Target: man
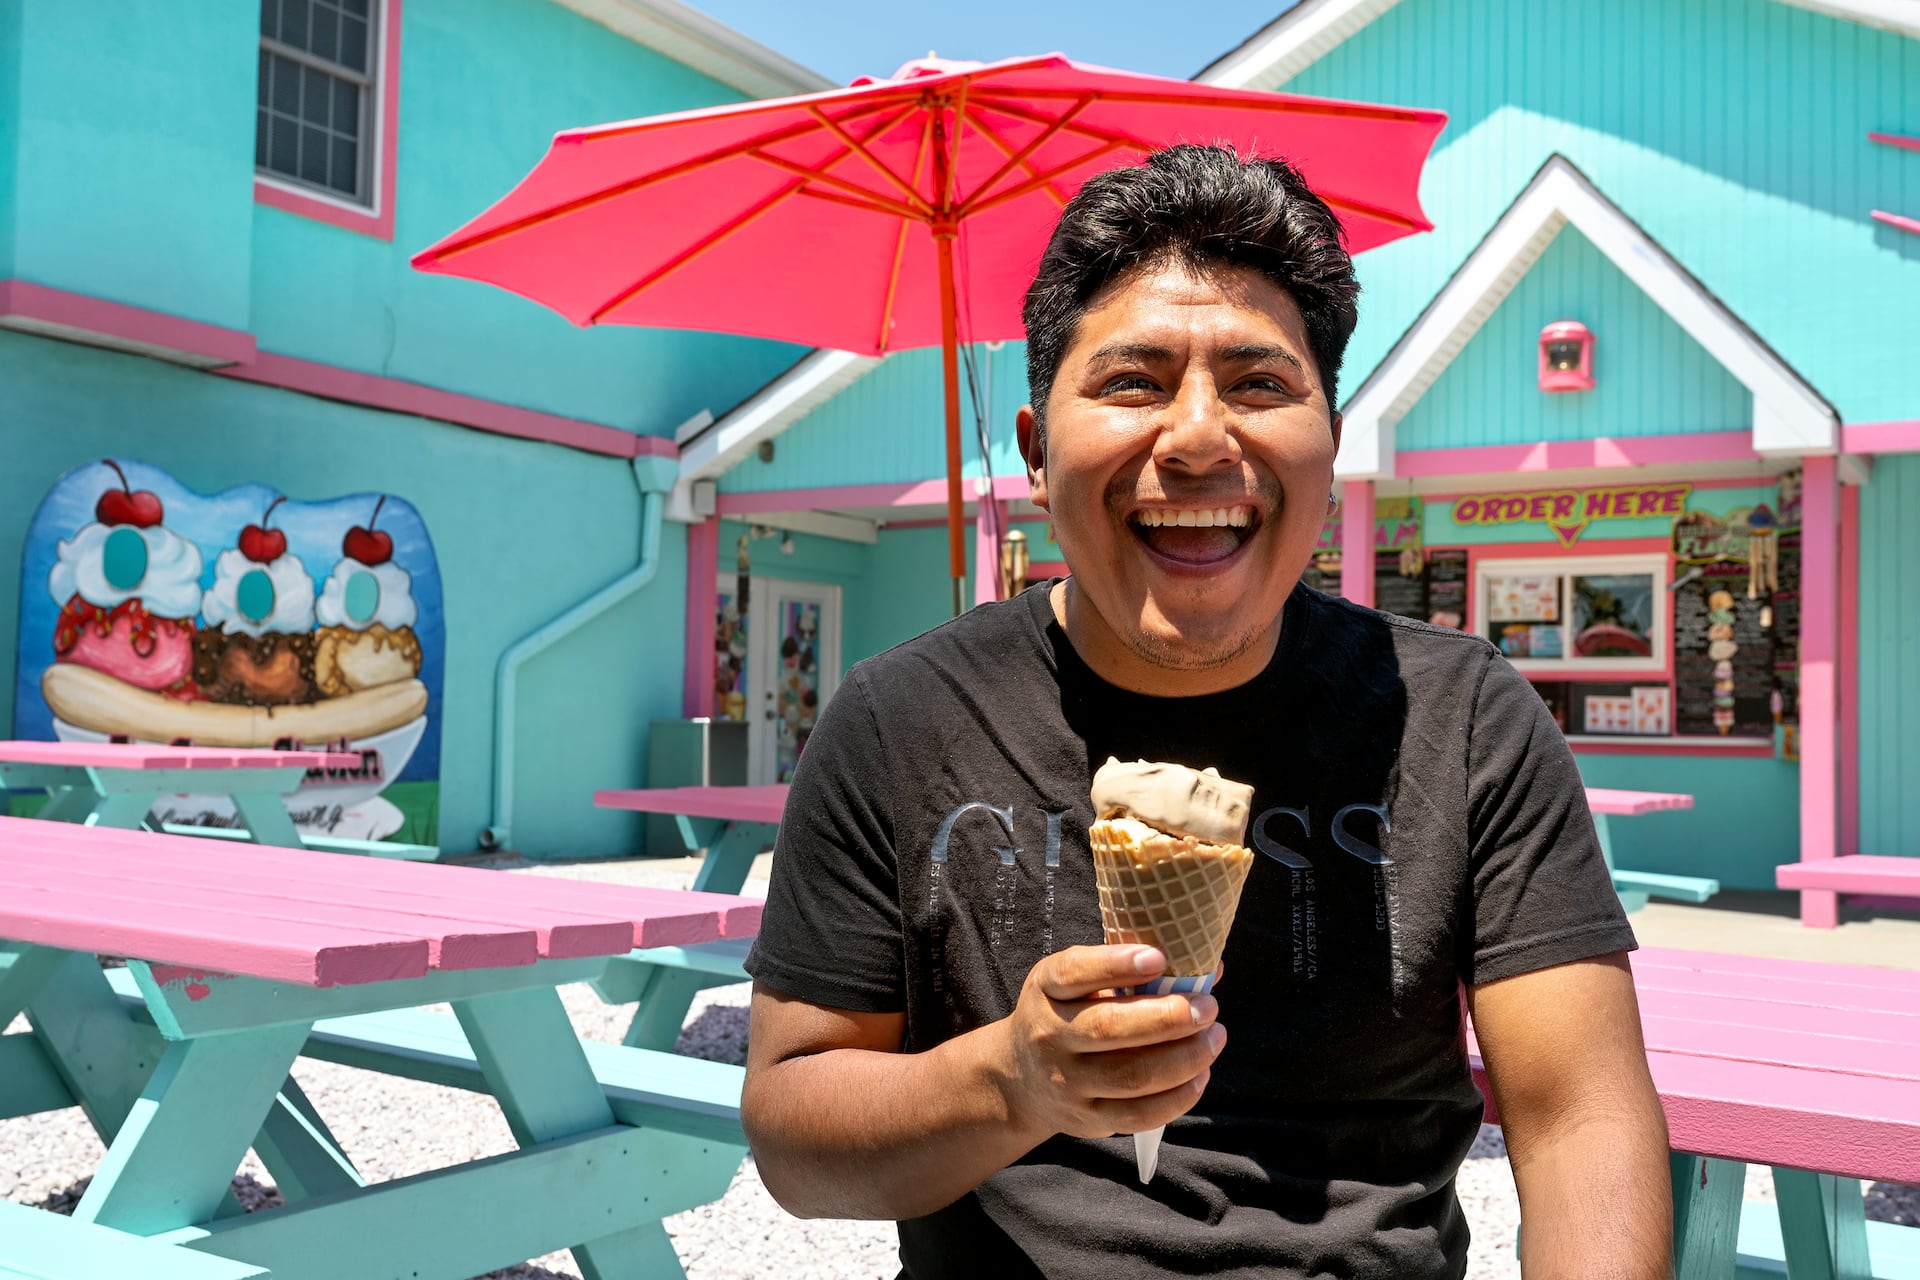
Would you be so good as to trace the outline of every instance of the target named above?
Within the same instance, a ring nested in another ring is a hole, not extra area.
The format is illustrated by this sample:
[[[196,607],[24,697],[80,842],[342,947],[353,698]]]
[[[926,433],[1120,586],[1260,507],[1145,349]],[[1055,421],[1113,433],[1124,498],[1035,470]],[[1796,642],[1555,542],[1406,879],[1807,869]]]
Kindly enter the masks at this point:
[[[1452,1182],[1482,1117],[1462,1034],[1462,985],[1501,1112],[1525,1221],[1522,1262],[1529,1277],[1648,1280],[1667,1275],[1670,1223],[1664,1122],[1647,1071],[1625,951],[1634,944],[1603,864],[1574,762],[1539,697],[1483,640],[1334,601],[1297,585],[1328,510],[1340,423],[1332,404],[1358,290],[1332,214],[1286,164],[1184,145],[1092,180],[1064,211],[1026,300],[1031,404],[1018,418],[1035,503],[1047,509],[1072,576],[976,611],[854,668],[809,741],[782,824],[765,926],[747,966],[756,979],[743,1117],[766,1186],[796,1215],[898,1219],[906,1277],[1460,1277],[1468,1235]],[[1259,850],[1231,933],[1218,995],[1115,998],[1165,965],[1151,948],[1104,945],[1087,836],[1091,772],[1110,755],[1209,766],[1256,789],[1249,840]],[[1168,1123],[1157,1177],[1140,1186],[1127,1133]]]

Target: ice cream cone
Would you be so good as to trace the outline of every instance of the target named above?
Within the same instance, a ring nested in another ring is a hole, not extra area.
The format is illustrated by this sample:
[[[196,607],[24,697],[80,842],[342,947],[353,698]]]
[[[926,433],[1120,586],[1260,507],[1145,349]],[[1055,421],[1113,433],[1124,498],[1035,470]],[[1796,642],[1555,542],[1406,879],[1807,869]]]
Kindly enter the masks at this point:
[[[1238,845],[1216,845],[1190,837],[1165,835],[1129,818],[1096,821],[1089,831],[1106,942],[1147,944],[1161,950],[1169,962],[1166,974],[1154,982],[1131,988],[1129,994],[1205,993],[1211,989],[1253,854]],[[1143,1184],[1153,1178],[1164,1126],[1133,1134],[1138,1176]]]
[[[1169,976],[1209,977],[1218,967],[1253,855],[1243,846],[1214,844],[1191,837],[1166,835],[1132,818],[1097,820],[1089,830],[1106,940],[1110,943],[1137,943],[1156,947],[1167,957]]]
[[[1167,970],[1159,980],[1129,989],[1125,994],[1204,993],[1211,990],[1253,856],[1243,845],[1253,788],[1225,780],[1212,770],[1197,771],[1177,765],[1109,761],[1094,777],[1093,796],[1096,818],[1089,831],[1106,942],[1150,945],[1167,956]],[[1142,1184],[1153,1178],[1164,1126],[1133,1134],[1137,1169]]]

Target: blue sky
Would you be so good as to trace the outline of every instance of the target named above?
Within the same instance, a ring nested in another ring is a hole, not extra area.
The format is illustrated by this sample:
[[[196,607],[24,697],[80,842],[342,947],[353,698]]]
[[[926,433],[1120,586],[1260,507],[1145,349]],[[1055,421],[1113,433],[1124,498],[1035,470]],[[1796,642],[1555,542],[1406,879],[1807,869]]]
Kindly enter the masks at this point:
[[[975,0],[969,5],[937,6],[899,0],[691,0],[698,9],[841,84],[860,74],[887,75],[904,62],[933,50],[944,57],[992,60],[1016,55],[1061,51],[1081,61],[1186,79],[1291,6],[1292,0],[1196,0],[1171,5],[1165,0]]]

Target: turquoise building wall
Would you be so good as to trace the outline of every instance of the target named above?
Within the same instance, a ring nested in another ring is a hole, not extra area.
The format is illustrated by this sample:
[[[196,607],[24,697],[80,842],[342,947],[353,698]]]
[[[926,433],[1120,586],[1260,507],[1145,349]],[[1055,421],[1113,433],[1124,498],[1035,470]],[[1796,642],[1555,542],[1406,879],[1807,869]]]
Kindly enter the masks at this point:
[[[466,851],[490,817],[494,671],[504,648],[634,566],[640,553],[639,497],[626,462],[568,449],[480,433],[447,424],[306,397],[145,360],[24,335],[0,333],[0,384],[9,390],[1,421],[6,463],[0,470],[0,641],[11,650],[23,584],[20,579],[23,535],[38,501],[65,470],[107,456],[132,456],[166,469],[200,493],[256,481],[308,500],[369,491],[393,492],[416,505],[435,544],[444,590],[447,639],[439,830],[444,850]],[[660,571],[647,588],[526,666],[519,682],[515,845],[535,853],[631,852],[641,843],[638,819],[593,808],[594,789],[642,784],[648,723],[680,713],[683,631],[678,622],[686,587],[685,527],[667,523],[662,534]],[[0,725],[12,724],[13,653],[6,653],[0,692]]]
[[[1920,710],[1920,455],[1880,458],[1871,482],[1860,490],[1859,751],[1862,804],[1859,853],[1920,856]]]
[[[1395,444],[1401,450],[1739,430],[1751,428],[1751,396],[1746,388],[1576,229],[1568,225],[1398,425]],[[1587,392],[1550,394],[1538,389],[1538,338],[1543,325],[1559,319],[1579,319],[1595,333],[1594,388]]]
[[[262,350],[651,434],[665,434],[703,408],[722,413],[803,354],[793,346],[741,338],[610,326],[580,331],[546,309],[486,285],[412,272],[407,259],[499,199],[544,153],[551,135],[562,128],[741,100],[741,93],[546,0],[405,0],[402,11],[395,237],[389,242],[253,202],[259,6],[232,0],[182,6],[78,6],[57,0],[0,0],[0,112],[1,230],[11,223],[9,277],[253,333]]]
[[[1904,362],[1889,356],[1920,343],[1920,240],[1870,220],[1871,209],[1920,210],[1920,157],[1868,141],[1867,132],[1920,130],[1920,41],[1769,0],[1620,0],[1605,4],[1541,6],[1533,0],[1403,0],[1280,88],[1288,91],[1440,108],[1451,115],[1421,184],[1422,203],[1437,228],[1361,256],[1361,318],[1339,383],[1345,395],[1356,389],[1553,153],[1561,152],[1837,407],[1847,422],[1905,420],[1920,412]],[[1455,384],[1402,423],[1401,448],[1731,429],[1747,425],[1744,390],[1692,343],[1666,344],[1676,328],[1570,229],[1547,251],[1471,361],[1442,375]],[[929,352],[897,356],[786,432],[780,470],[723,479],[721,487],[812,487],[821,475],[858,474],[864,482],[919,480],[940,474],[938,359]],[[1602,386],[1593,396],[1542,396],[1532,384],[1538,314],[1584,320],[1596,330]],[[995,368],[995,427],[1010,439],[1012,410],[1025,398],[1022,344],[1009,343]],[[1516,404],[1473,403],[1517,385],[1525,393]],[[996,454],[996,471],[1016,475],[1018,458]]]
[[[412,272],[407,258],[493,203],[534,164],[560,128],[740,100],[742,93],[547,0],[403,0],[392,242],[254,203],[254,133],[260,8],[243,0],[156,6],[0,0],[0,276],[250,333],[263,351],[648,434],[664,434],[703,408],[722,414],[802,354],[783,343],[621,327],[579,330],[537,305],[481,284]],[[639,498],[626,461],[302,395],[96,349],[0,331],[0,725],[11,725],[22,539],[34,509],[59,474],[108,455],[141,458],[205,493],[253,481],[308,499],[364,491],[395,492],[417,505],[440,552],[448,637],[438,821],[443,849],[466,851],[491,816],[495,668],[505,648],[632,568],[640,555]],[[648,721],[681,714],[683,627],[686,568],[684,525],[663,528],[658,573],[646,590],[526,665],[519,682],[515,847],[533,854],[636,852],[643,844],[640,820],[592,807],[593,789],[643,783]]]
[[[1564,154],[1854,423],[1909,418],[1915,411],[1912,385],[1886,355],[1920,337],[1920,254],[1912,238],[1870,220],[1869,210],[1920,208],[1920,169],[1910,153],[1868,142],[1869,130],[1913,131],[1920,116],[1920,41],[1769,0],[1638,0],[1543,6],[1528,0],[1404,0],[1286,83],[1287,91],[1422,105],[1450,113],[1422,186],[1422,202],[1437,230],[1371,252],[1358,260],[1365,293],[1350,360],[1356,374],[1376,364],[1552,152]]]

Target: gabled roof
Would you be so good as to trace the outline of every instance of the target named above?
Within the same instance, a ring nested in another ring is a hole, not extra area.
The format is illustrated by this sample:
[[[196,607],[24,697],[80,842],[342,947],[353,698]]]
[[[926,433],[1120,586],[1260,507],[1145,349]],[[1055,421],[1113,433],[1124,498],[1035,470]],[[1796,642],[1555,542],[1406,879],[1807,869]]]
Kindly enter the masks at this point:
[[[781,97],[840,87],[832,81],[677,0],[555,0],[562,6],[755,98]]]
[[[1193,78],[1199,81],[1227,86],[1274,90],[1397,4],[1400,0],[1301,0],[1296,5],[1214,61]],[[1920,39],[1920,0],[1776,0],[1794,6]]]
[[[713,480],[754,451],[762,441],[773,439],[880,364],[883,357],[870,357],[837,350],[819,349],[808,354],[719,419],[691,423],[675,436],[680,449],[678,478],[667,515],[676,520],[697,520],[713,513],[695,501],[693,485]]]
[[[1343,407],[1345,424],[1335,474],[1343,479],[1390,478],[1394,473],[1396,426],[1536,262],[1563,226],[1572,225],[1751,392],[1753,449],[1760,454],[1833,454],[1839,445],[1839,413],[1749,327],[1560,154],[1547,161],[1437,295]]]

